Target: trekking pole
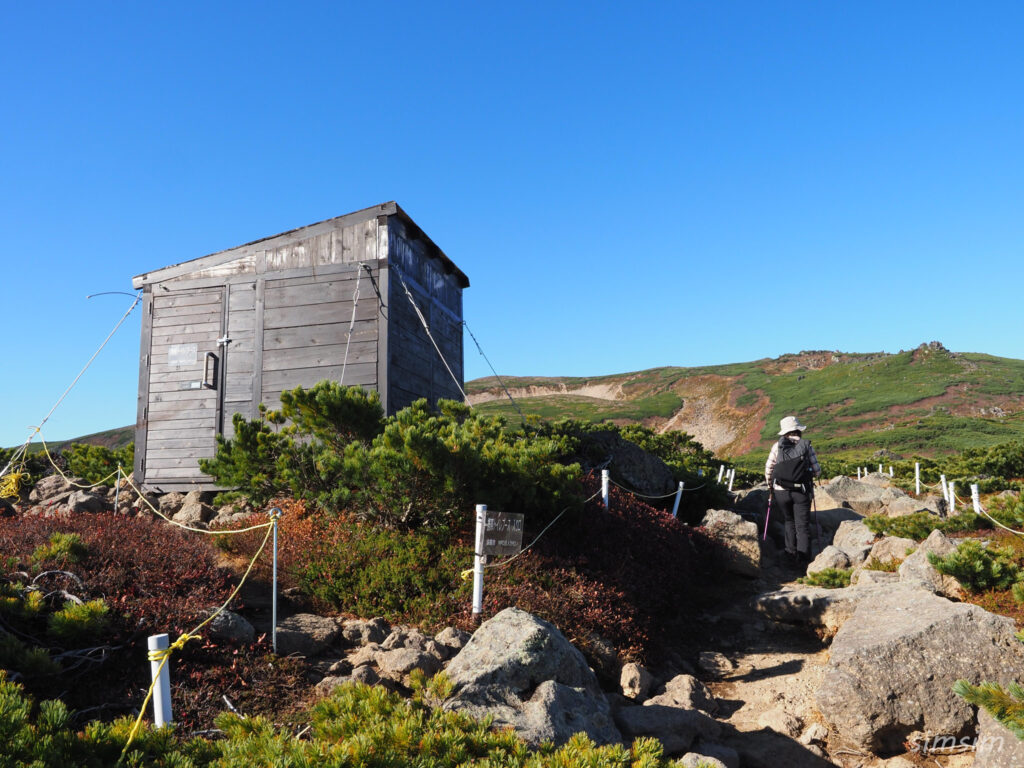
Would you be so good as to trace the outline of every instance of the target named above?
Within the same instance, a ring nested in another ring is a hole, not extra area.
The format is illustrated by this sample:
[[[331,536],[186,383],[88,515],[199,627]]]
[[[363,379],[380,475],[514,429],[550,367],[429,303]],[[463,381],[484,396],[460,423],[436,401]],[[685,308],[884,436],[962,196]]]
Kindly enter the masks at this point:
[[[763,537],[762,541],[766,540],[769,525],[771,505],[774,493],[773,488],[770,484],[769,491],[768,504],[767,506],[765,524]]]

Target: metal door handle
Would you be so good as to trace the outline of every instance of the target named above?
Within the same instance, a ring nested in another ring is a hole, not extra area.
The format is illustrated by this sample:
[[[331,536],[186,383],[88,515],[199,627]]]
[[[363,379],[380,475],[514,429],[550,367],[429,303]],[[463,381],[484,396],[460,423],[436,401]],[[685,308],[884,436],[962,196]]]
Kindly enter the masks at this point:
[[[219,360],[217,356],[214,352],[207,352],[204,359],[204,377],[202,383],[202,388],[207,389],[216,389],[216,384],[219,364]],[[213,362],[212,367],[210,364],[211,358]]]

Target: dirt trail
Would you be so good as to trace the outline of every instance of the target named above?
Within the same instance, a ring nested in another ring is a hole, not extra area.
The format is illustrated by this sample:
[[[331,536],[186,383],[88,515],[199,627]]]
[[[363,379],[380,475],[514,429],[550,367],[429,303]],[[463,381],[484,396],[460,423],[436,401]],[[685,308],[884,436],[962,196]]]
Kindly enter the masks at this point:
[[[870,768],[924,766],[947,768],[968,768],[973,762],[973,754],[921,758],[910,753],[885,760],[837,741],[831,734],[823,743],[806,738],[816,725],[827,728],[815,705],[815,693],[825,674],[830,649],[808,629],[765,620],[752,607],[757,595],[794,583],[798,574],[774,564],[769,555],[761,579],[723,584],[716,608],[698,619],[706,629],[704,647],[719,651],[734,668],[706,683],[720,704],[717,719],[726,725],[725,743],[740,752],[743,766],[774,768],[781,766],[841,766],[845,768]]]

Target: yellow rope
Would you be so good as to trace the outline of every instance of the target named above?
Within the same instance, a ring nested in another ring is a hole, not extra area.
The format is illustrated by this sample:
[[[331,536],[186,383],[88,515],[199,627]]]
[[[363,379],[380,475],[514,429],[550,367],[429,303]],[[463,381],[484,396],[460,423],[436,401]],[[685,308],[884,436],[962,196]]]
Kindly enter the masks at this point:
[[[265,523],[240,529],[210,531],[205,529],[195,528],[173,520],[162,513],[154,506],[139,488],[135,485],[127,474],[122,470],[125,480],[129,486],[150,509],[155,514],[167,522],[182,529],[198,533],[215,536],[232,535],[244,533],[269,527],[273,523]]]
[[[12,471],[0,480],[0,498],[11,499],[19,499],[21,484],[24,478],[28,476],[28,473],[21,471]]]
[[[166,649],[148,651],[148,659],[152,662],[159,662],[159,666],[150,685],[138,715],[129,733],[128,739],[122,751],[118,764],[122,763],[130,747],[141,728],[143,718],[153,695],[156,683],[164,667],[175,650],[180,650],[188,641],[199,638],[199,631],[226,609],[228,605],[239,592],[246,581],[267,544],[273,532],[273,525],[280,515],[271,514],[272,521],[259,527],[267,527],[267,533],[238,584],[221,606],[202,622],[190,631],[184,633]]]
[[[54,460],[49,451],[45,440],[40,433],[40,441],[47,458],[53,467],[68,484],[74,487],[85,490],[97,487],[106,483],[106,481],[118,474],[120,467],[109,474],[99,481],[90,485],[81,485],[68,478]]]

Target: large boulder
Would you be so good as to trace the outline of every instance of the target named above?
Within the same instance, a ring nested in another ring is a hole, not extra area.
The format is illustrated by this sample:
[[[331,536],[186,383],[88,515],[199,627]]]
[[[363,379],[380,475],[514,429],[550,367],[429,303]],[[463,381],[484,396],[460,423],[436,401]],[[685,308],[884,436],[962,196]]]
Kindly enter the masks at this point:
[[[312,614],[296,614],[278,623],[277,630],[278,652],[283,656],[294,654],[310,657],[318,654],[327,649],[340,636],[341,628],[335,619]]]
[[[937,594],[956,599],[962,598],[962,587],[954,577],[942,574],[932,565],[928,558],[929,553],[944,557],[955,551],[958,544],[938,530],[934,530],[925,540],[918,545],[916,550],[903,561],[899,567],[898,572],[900,581],[919,585]]]
[[[827,569],[838,569],[840,570],[850,568],[851,564],[849,557],[844,551],[833,545],[829,545],[823,549],[807,567],[807,574],[812,574],[820,572]]]
[[[847,507],[863,515],[878,514],[886,504],[882,497],[885,489],[876,484],[854,479],[842,475],[834,478],[825,485],[822,490],[840,506]]]
[[[511,726],[526,741],[535,745],[549,739],[560,746],[577,732],[584,732],[598,744],[617,743],[622,739],[612,720],[609,705],[583,655],[551,624],[517,608],[507,608],[480,626],[466,645],[450,663],[446,672],[453,685],[453,694],[444,704],[444,709],[460,711],[480,720],[490,715],[497,726]]]
[[[29,499],[34,505],[60,498],[56,503],[66,498],[75,489],[61,474],[54,474],[40,479],[29,494]],[[82,480],[80,484],[86,484]]]
[[[848,520],[840,523],[831,543],[846,554],[852,564],[856,565],[864,561],[873,546],[875,535],[862,520]]]
[[[677,486],[671,471],[664,461],[622,437],[617,432],[602,431],[589,434],[588,439],[593,449],[610,459],[611,479],[641,494],[652,495],[667,494],[675,490]]]
[[[194,526],[207,523],[214,519],[216,512],[212,506],[203,502],[200,491],[190,491],[184,498],[177,512],[173,513],[172,520],[187,525]]]
[[[716,714],[718,709],[718,703],[707,687],[694,676],[686,674],[680,674],[668,681],[656,695],[644,702],[644,706],[668,706],[686,709],[698,709],[712,715]]]
[[[104,511],[107,507],[106,499],[101,495],[82,489],[73,491],[69,496],[65,502],[72,513],[96,513]]]
[[[666,754],[678,754],[687,752],[697,739],[713,741],[721,734],[721,727],[714,719],[699,711],[658,705],[626,707],[616,710],[615,721],[624,736],[630,741],[643,737],[653,737],[662,742]]]
[[[1024,742],[1011,731],[996,720],[985,709],[978,709],[978,734],[975,757],[973,768],[1010,768],[1014,766],[1024,766]]]
[[[713,539],[721,545],[725,568],[734,573],[744,576],[756,577],[760,574],[761,564],[761,549],[757,525],[728,510],[708,510],[703,519],[702,525]]]
[[[833,589],[821,587],[799,587],[786,587],[760,595],[754,602],[755,610],[764,617],[774,621],[808,627],[825,638],[835,635],[843,624],[851,617],[861,601],[877,594],[877,587],[852,587]]]
[[[875,752],[898,750],[908,735],[916,729],[961,737],[973,730],[974,709],[950,690],[955,680],[1009,682],[1016,678],[1024,657],[1024,648],[1014,635],[1014,620],[990,614],[979,606],[951,602],[912,585],[898,585],[874,590],[872,599],[860,601],[852,615],[842,624],[831,645],[829,663],[816,695],[817,707],[840,738]]]
[[[907,558],[910,553],[918,547],[917,541],[908,538],[892,536],[887,536],[874,543],[867,557],[868,562],[875,560],[881,563],[901,562]]]

